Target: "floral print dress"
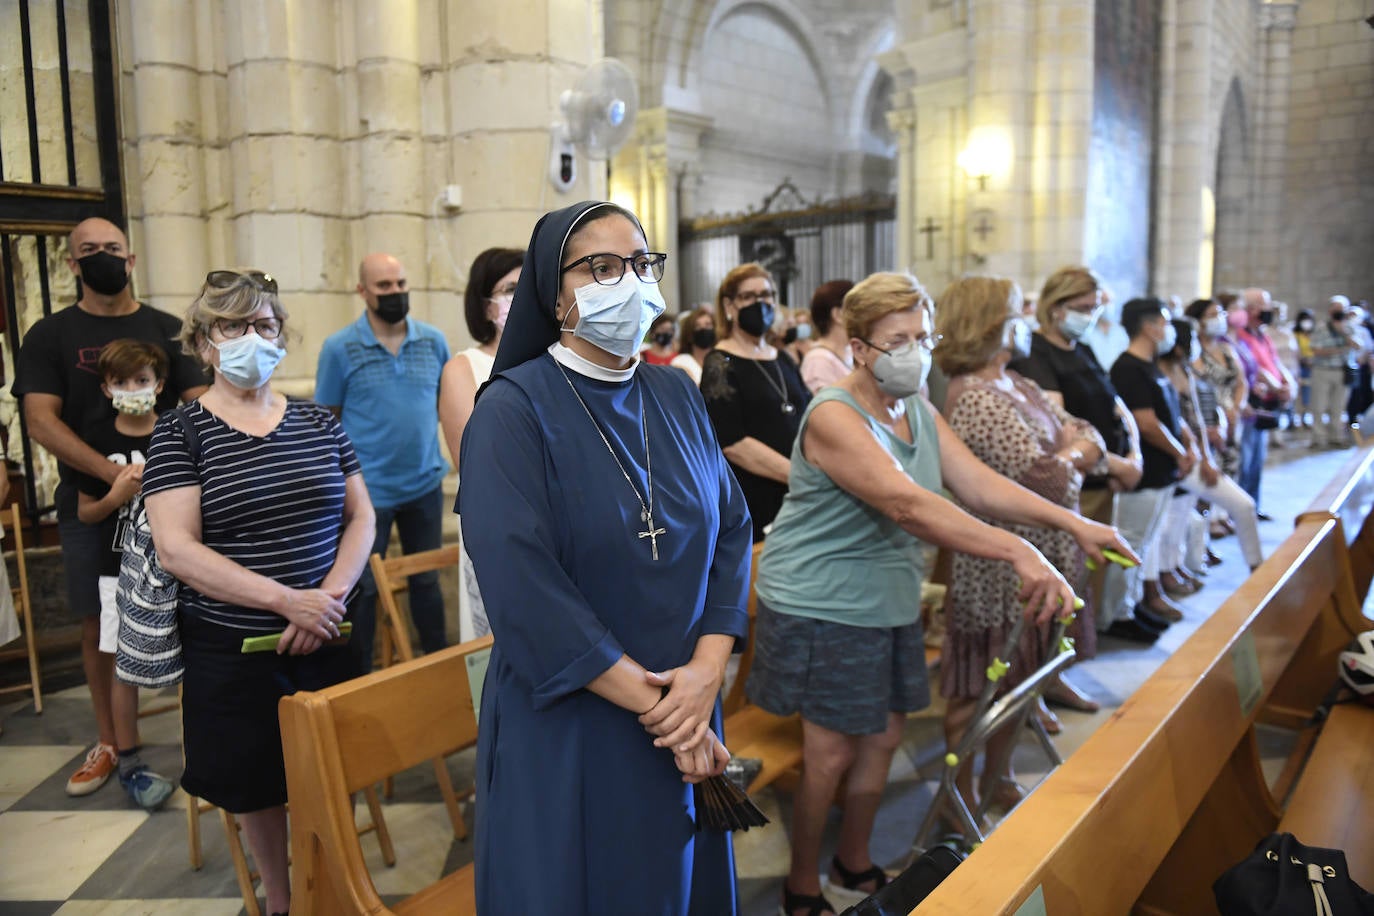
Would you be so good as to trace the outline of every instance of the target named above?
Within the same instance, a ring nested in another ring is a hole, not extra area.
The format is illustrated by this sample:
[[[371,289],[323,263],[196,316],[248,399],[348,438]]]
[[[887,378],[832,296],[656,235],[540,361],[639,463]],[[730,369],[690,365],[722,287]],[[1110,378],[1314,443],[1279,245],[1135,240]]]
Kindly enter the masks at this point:
[[[1102,438],[1093,426],[1050,402],[1035,383],[1008,369],[1011,391],[978,376],[962,375],[951,382],[944,412],[953,431],[988,467],[1054,503],[1076,511],[1084,474],[1055,453],[1077,440],[1086,439],[1105,450]],[[947,633],[941,657],[941,687],[944,697],[977,698],[986,682],[985,670],[993,656],[1001,657],[1006,640],[1023,607],[1018,597],[1020,585],[1009,563],[954,552],[945,608]],[[1028,540],[1056,567],[1080,596],[1087,600],[1084,554],[1070,534],[1059,530],[994,521],[958,504],[979,519]],[[1040,667],[1049,656],[1051,626],[1027,626],[1010,660],[1010,669],[1002,682],[1010,688]],[[1070,629],[1079,659],[1095,655],[1096,630],[1092,622],[1093,608],[1089,605],[1080,610]]]

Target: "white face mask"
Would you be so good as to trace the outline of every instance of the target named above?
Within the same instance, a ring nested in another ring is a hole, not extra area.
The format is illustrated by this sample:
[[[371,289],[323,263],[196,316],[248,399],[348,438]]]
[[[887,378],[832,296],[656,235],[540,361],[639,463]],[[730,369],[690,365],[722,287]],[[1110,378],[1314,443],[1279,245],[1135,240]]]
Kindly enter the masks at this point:
[[[285,351],[274,341],[265,339],[254,333],[245,333],[244,336],[213,345],[220,352],[220,363],[217,370],[225,379],[236,387],[244,389],[257,389],[269,380],[277,366],[285,355]]]
[[[879,355],[872,363],[869,368],[879,387],[885,394],[897,398],[905,398],[917,394],[925,384],[930,370],[930,361],[924,347],[917,343],[912,343],[886,352],[871,344],[875,350],[879,350]]]
[[[657,317],[667,309],[657,284],[641,280],[628,270],[619,283],[609,286],[593,282],[574,290],[579,314],[575,328],[560,328],[617,357],[628,359],[637,352],[649,328]]]
[[[1156,350],[1157,355],[1163,355],[1168,353],[1173,350],[1177,339],[1177,332],[1171,321],[1166,321],[1164,325],[1163,338],[1159,343]]]
[[[1214,338],[1220,338],[1226,336],[1228,328],[1228,323],[1225,315],[1217,315],[1205,321],[1205,329],[1208,335]]]
[[[1098,320],[1101,311],[1099,307],[1088,313],[1071,310],[1067,310],[1058,325],[1059,331],[1066,339],[1075,341],[1080,340],[1091,330]]]
[[[117,412],[132,416],[142,416],[153,410],[157,398],[156,385],[134,390],[124,390],[112,389],[110,393],[113,407]]]
[[[1009,319],[1004,327],[1002,346],[1010,351],[1012,359],[1024,359],[1030,355],[1032,340],[1032,328],[1022,317],[1016,316]]]

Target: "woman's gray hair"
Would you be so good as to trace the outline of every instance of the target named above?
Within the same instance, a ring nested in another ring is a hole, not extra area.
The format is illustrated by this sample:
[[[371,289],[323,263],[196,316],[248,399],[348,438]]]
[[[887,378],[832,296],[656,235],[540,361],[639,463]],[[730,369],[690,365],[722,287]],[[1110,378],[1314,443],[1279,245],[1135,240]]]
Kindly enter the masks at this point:
[[[279,340],[286,340],[286,323],[289,316],[278,295],[263,288],[250,273],[257,275],[262,273],[245,267],[232,271],[240,275],[237,281],[228,286],[216,286],[206,282],[184,316],[179,338],[183,352],[205,364],[199,350],[209,338],[210,330],[215,320],[247,320],[265,304],[269,304],[274,315],[282,325],[282,335]]]

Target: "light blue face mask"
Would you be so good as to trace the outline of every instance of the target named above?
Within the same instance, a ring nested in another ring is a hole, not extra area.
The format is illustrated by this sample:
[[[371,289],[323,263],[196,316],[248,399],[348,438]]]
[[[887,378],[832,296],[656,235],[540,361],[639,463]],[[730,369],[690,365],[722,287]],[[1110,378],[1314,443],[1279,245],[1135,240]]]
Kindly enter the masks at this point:
[[[231,384],[240,389],[257,389],[269,380],[277,366],[285,356],[285,350],[274,341],[265,339],[254,333],[247,333],[243,336],[213,345],[220,352],[220,361],[217,371]]]
[[[1159,344],[1156,353],[1161,356],[1168,353],[1173,350],[1177,341],[1177,331],[1171,321],[1166,321],[1164,328],[1164,334],[1163,338]]]
[[[628,359],[638,352],[645,335],[655,319],[665,311],[666,305],[657,284],[640,280],[628,270],[619,283],[607,286],[593,282],[574,290],[579,315],[576,326],[570,329],[565,326],[560,328],[617,357]]]

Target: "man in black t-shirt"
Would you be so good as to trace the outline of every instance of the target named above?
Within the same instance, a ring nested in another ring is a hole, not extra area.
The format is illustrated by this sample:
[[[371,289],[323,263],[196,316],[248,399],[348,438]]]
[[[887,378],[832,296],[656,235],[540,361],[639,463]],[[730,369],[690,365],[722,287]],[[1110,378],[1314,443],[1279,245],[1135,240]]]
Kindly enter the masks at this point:
[[[1156,297],[1130,300],[1123,306],[1122,324],[1131,342],[1111,368],[1111,382],[1133,415],[1139,429],[1143,462],[1142,478],[1135,491],[1117,496],[1117,527],[1144,561],[1140,567],[1112,574],[1106,591],[1109,599],[1121,594],[1118,605],[1107,609],[1117,617],[1104,632],[1137,642],[1151,642],[1171,623],[1183,618],[1181,610],[1159,588],[1158,542],[1169,499],[1178,481],[1187,476],[1199,457],[1190,429],[1182,423],[1177,392],[1156,364],[1157,355],[1173,349],[1175,330],[1165,304]]]
[[[113,655],[99,653],[99,614],[98,575],[102,550],[100,525],[84,525],[77,517],[77,472],[111,484],[123,468],[82,440],[81,432],[115,416],[110,400],[102,391],[96,363],[105,344],[124,337],[150,342],[165,351],[172,369],[158,405],[159,411],[175,406],[178,398],[193,399],[206,389],[206,378],[196,363],[180,352],[180,320],[135,301],[128,286],[135,259],[120,228],[104,219],[92,218],[79,223],[70,234],[68,265],[81,281],[79,302],[37,322],[23,338],[12,392],[21,401],[30,437],[57,457],[60,480],[55,497],[69,605],[82,619],[83,666],[95,709],[100,740],[66,786],[69,795],[86,795],[100,788],[116,769],[118,750],[137,750],[118,747],[112,698],[114,686]]]

